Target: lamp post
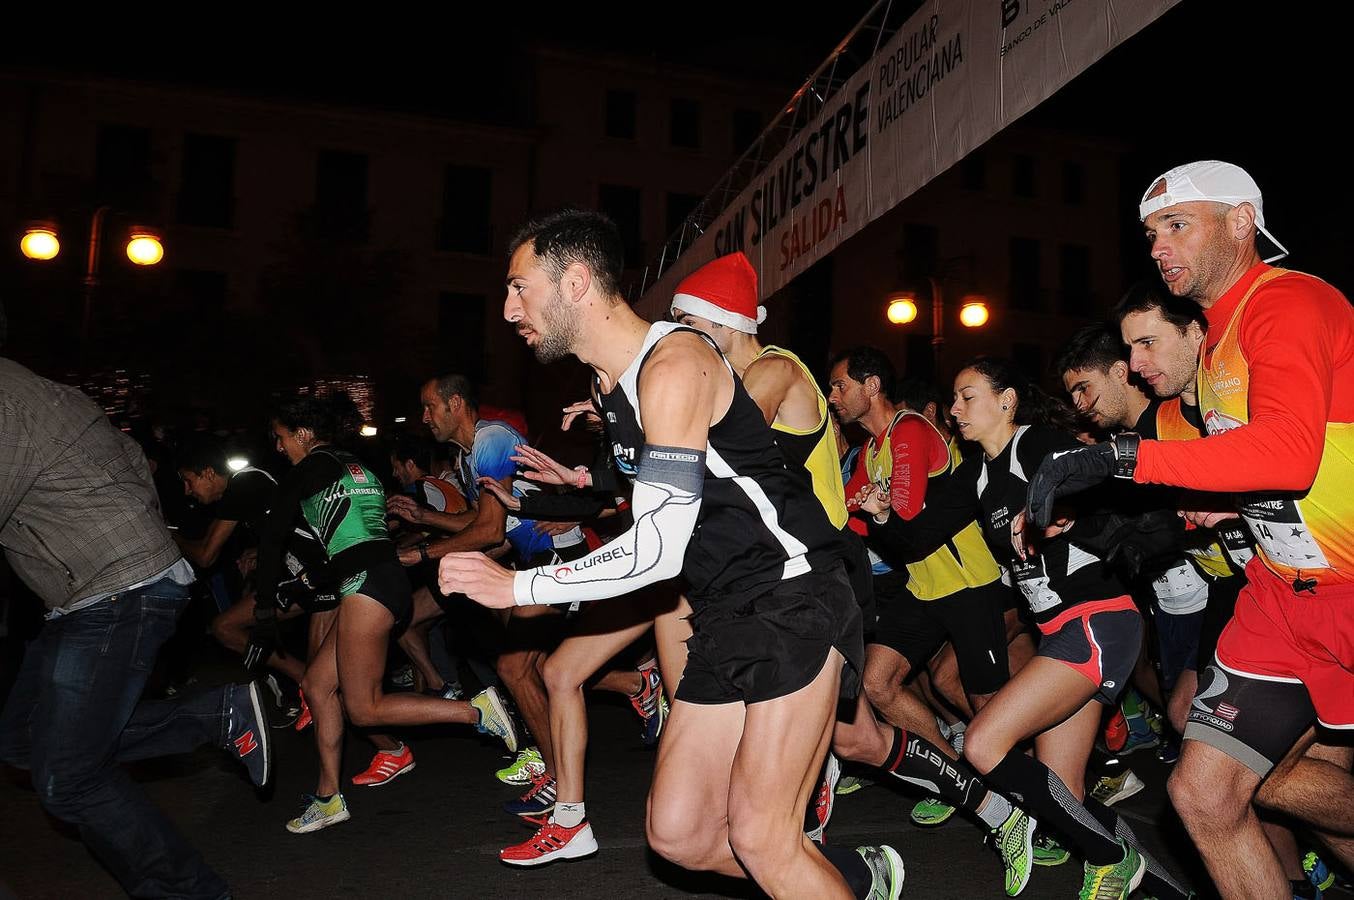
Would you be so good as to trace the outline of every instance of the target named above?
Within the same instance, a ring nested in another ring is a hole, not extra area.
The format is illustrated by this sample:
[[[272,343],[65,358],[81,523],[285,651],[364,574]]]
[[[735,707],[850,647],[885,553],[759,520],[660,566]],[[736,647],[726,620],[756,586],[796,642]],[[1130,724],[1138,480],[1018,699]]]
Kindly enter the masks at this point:
[[[93,212],[89,232],[85,271],[83,279],[83,303],[81,333],[81,348],[87,349],[88,345],[94,295],[100,282],[99,269],[104,220],[111,207],[101,205]],[[39,261],[48,261],[58,256],[61,246],[55,224],[45,222],[34,224],[27,229],[20,242],[20,250],[27,258]],[[162,261],[164,254],[163,244],[154,230],[140,226],[131,226],[125,250],[129,260],[137,266],[153,266]]]
[[[931,294],[932,330],[931,341],[934,371],[939,375],[940,359],[945,340],[945,303],[939,278],[927,276]],[[886,307],[886,317],[890,323],[900,326],[908,324],[916,319],[919,312],[918,297],[915,291],[901,291],[889,295]],[[989,321],[989,311],[985,297],[971,293],[963,298],[959,317],[962,325],[969,328],[981,327]]]

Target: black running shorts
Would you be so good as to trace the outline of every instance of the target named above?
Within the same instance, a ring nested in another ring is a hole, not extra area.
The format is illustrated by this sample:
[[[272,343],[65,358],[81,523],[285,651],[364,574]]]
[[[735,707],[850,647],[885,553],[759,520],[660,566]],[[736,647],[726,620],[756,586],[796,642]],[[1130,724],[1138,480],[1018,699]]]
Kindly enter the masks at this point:
[[[879,622],[872,642],[886,646],[904,656],[914,672],[923,669],[948,640],[955,648],[961,681],[966,692],[979,695],[996,693],[1010,678],[1004,613],[1012,590],[998,579],[985,586],[965,589],[948,596],[926,601],[916,599],[909,591],[898,589],[891,576],[899,573],[876,578],[876,585],[881,585]]]

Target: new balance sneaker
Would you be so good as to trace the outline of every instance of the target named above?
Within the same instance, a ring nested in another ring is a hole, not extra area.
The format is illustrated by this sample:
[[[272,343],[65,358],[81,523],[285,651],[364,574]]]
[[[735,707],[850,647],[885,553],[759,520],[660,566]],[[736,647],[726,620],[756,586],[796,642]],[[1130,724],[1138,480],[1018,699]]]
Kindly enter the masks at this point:
[[[410,747],[405,743],[398,752],[379,751],[374,755],[368,768],[353,777],[352,784],[360,786],[377,786],[387,783],[403,774],[413,771],[415,767],[415,761]]]
[[[287,822],[286,827],[289,832],[297,834],[317,831],[347,821],[350,817],[346,803],[341,793],[336,793],[325,801],[312,794],[303,795],[308,804],[300,816]]]
[[[805,831],[807,838],[820,844],[824,844],[824,833],[833,811],[837,785],[841,775],[841,765],[836,756],[830,752],[827,755],[823,778],[816,794],[813,812],[813,820],[816,824]]]
[[[1014,897],[1021,893],[1028,883],[1034,862],[1033,839],[1037,821],[1022,810],[1016,808],[1002,825],[991,832],[991,838],[1002,860],[1005,872],[1004,885],[1007,896]]]
[[[945,823],[955,813],[955,807],[938,798],[928,797],[917,803],[910,813],[910,818],[913,823],[921,827],[935,827]]]
[[[225,701],[229,709],[226,733],[222,747],[233,754],[246,767],[250,779],[256,787],[265,787],[271,775],[271,738],[258,683],[252,682],[246,685],[227,685]]]
[[[528,784],[543,774],[545,770],[545,764],[538,748],[534,746],[528,746],[521,749],[509,765],[495,772],[495,777],[505,784],[514,785]]]
[[[1033,841],[1033,861],[1035,865],[1049,867],[1062,865],[1070,859],[1070,852],[1055,839],[1047,835],[1036,831]]]
[[[1079,900],[1126,900],[1140,884],[1145,871],[1145,861],[1136,850],[1120,840],[1119,843],[1124,852],[1123,860],[1114,864],[1097,867],[1087,862],[1084,867],[1084,882],[1079,894]]]
[[[1323,892],[1330,889],[1335,884],[1335,875],[1317,854],[1309,851],[1304,856],[1302,861],[1304,872],[1308,880],[1319,890]]]
[[[863,846],[855,849],[862,857],[872,872],[872,884],[866,900],[896,900],[900,897],[905,876],[905,871],[902,859],[892,847],[885,845],[879,846]]]
[[[1105,806],[1110,806],[1120,801],[1133,796],[1145,788],[1145,783],[1130,769],[1126,769],[1118,775],[1105,775],[1099,778],[1091,791],[1091,796]]]
[[[873,783],[868,779],[861,777],[847,774],[842,776],[839,780],[837,785],[836,792],[837,796],[846,796],[857,792]]]
[[[492,734],[502,739],[508,750],[515,753],[518,749],[518,734],[514,723],[497,689],[491,686],[475,696],[469,703],[479,711],[479,721],[476,725],[477,730],[482,733]]]
[[[556,780],[543,774],[534,780],[528,790],[518,798],[504,804],[504,810],[509,814],[523,817],[532,816],[548,816],[553,810],[556,799]]]
[[[550,821],[541,826],[530,839],[520,844],[508,847],[500,851],[500,860],[506,864],[525,867],[541,865],[558,860],[576,859],[592,855],[599,849],[589,823],[585,819],[573,828],[566,828]]]
[[[300,712],[294,723],[294,730],[298,732],[303,731],[312,724],[313,720],[310,709],[305,699],[303,692],[298,691],[298,695],[300,704]]]
[[[669,712],[669,706],[663,691],[660,669],[654,666],[640,672],[642,683],[640,690],[629,697],[632,706],[643,722],[642,740],[645,746],[652,746],[657,743]]]

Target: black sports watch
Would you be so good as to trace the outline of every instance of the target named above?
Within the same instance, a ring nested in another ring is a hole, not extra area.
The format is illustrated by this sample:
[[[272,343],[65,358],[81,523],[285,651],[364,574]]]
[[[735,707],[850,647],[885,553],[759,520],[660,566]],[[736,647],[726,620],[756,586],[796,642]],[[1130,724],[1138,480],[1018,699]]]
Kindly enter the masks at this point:
[[[1126,432],[1114,435],[1114,446],[1116,461],[1115,467],[1113,477],[1132,480],[1138,457],[1138,451],[1141,438],[1139,434],[1131,432]]]
[[[425,540],[420,542],[416,545],[422,562],[427,562],[430,558],[428,554],[428,550],[430,545],[429,541]]]

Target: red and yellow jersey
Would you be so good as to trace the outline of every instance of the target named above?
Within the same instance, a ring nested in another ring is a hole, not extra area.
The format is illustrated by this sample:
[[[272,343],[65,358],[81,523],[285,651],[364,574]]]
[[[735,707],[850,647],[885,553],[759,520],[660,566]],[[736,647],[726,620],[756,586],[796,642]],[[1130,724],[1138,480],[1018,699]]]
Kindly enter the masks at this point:
[[[916,515],[924,505],[927,486],[932,480],[948,477],[962,460],[955,442],[947,442],[931,422],[914,410],[900,410],[882,434],[871,437],[860,455],[857,474],[851,483],[857,487],[867,478],[889,495],[894,513],[908,520]],[[910,591],[918,600],[930,600],[948,596],[966,588],[986,585],[1000,577],[1000,572],[975,519],[958,532],[947,544],[921,561],[907,564]],[[849,487],[847,492],[854,495],[856,487]]]
[[[1209,322],[1208,348],[1200,361],[1198,381],[1199,402],[1208,436],[1196,442],[1144,442],[1134,480],[1234,493],[1238,508],[1253,534],[1266,567],[1301,591],[1325,584],[1354,584],[1354,310],[1342,294],[1326,283],[1304,274],[1257,264],[1207,311]]]
[[[1183,415],[1181,398],[1176,397],[1161,402],[1157,407],[1155,419],[1156,439],[1172,441],[1197,440],[1204,435]],[[1225,578],[1241,570],[1229,564],[1228,554],[1219,542],[1215,541],[1204,546],[1186,547],[1187,551],[1199,568],[1212,577]]]

